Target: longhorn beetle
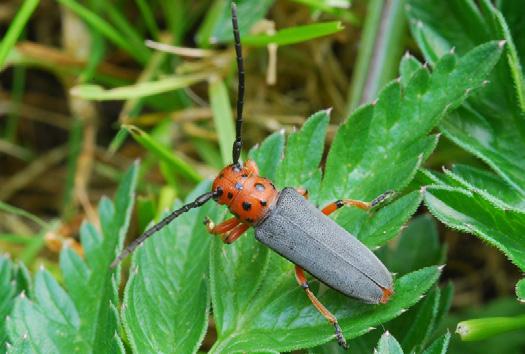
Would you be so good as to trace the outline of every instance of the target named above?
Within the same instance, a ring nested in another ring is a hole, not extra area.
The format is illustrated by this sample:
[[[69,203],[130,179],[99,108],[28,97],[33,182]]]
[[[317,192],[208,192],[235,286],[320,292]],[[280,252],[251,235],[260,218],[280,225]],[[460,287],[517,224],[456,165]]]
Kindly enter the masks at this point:
[[[262,243],[295,264],[296,279],[314,306],[335,328],[335,336],[339,344],[344,348],[348,347],[336,318],[316,297],[309,287],[303,269],[327,285],[346,295],[371,304],[386,303],[393,293],[393,283],[391,274],[381,262],[367,247],[328,217],[334,211],[346,205],[368,210],[382,202],[391,195],[390,191],[369,202],[346,199],[339,200],[328,205],[320,211],[306,200],[308,192],[298,189],[288,188],[278,191],[270,180],[260,176],[255,162],[248,160],[242,166],[239,161],[242,144],[242,133],[244,93],[244,71],[236,5],[232,3],[232,20],[238,75],[238,95],[237,104],[236,135],[232,151],[233,163],[225,167],[214,180],[211,191],[198,197],[192,202],[174,211],[127,246],[110,265],[114,267],[144,241],[183,213],[202,205],[211,199],[222,205],[226,205],[234,217],[216,225],[207,217],[203,222],[212,235],[219,235],[225,243],[230,244],[236,241],[251,225],[255,230],[255,238]]]

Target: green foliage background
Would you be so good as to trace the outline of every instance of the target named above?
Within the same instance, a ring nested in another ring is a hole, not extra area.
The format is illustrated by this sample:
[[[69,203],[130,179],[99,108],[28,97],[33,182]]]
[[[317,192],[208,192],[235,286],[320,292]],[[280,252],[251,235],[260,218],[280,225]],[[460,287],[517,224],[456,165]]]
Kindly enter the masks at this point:
[[[216,0],[205,6],[182,1],[133,2],[141,26],[136,26],[126,10],[130,4],[92,1],[58,0],[59,7],[84,27],[83,35],[89,39],[90,51],[79,66],[53,66],[52,56],[38,58],[19,43],[39,2],[25,0],[0,41],[0,66],[13,71],[13,100],[21,101],[27,67],[50,71],[65,84],[75,122],[71,127],[62,215],[51,221],[1,201],[0,210],[37,224],[37,236],[31,238],[1,230],[2,242],[24,244],[14,260],[2,255],[0,261],[0,333],[0,349],[12,353],[148,353],[194,353],[202,349],[210,353],[262,352],[274,353],[303,350],[313,353],[340,353],[333,340],[333,332],[295,283],[292,264],[256,242],[252,231],[230,246],[207,234],[201,222],[207,215],[217,222],[228,216],[226,210],[211,203],[185,214],[153,237],[134,253],[131,260],[115,271],[108,266],[122,247],[132,219],[140,231],[182,202],[175,197],[189,201],[210,188],[208,171],[229,162],[234,132],[229,88],[236,86],[231,51],[218,48],[231,45],[230,10],[228,1]],[[369,200],[389,189],[397,192],[395,200],[369,213],[345,207],[331,217],[374,251],[395,275],[395,295],[387,305],[367,305],[346,297],[312,279],[312,287],[324,304],[337,316],[353,352],[404,353],[437,353],[480,350],[486,344],[462,344],[449,333],[463,315],[449,312],[455,292],[451,283],[437,285],[448,251],[440,239],[436,219],[451,228],[474,235],[501,251],[519,269],[525,272],[525,114],[525,87],[522,68],[525,59],[525,17],[518,0],[437,2],[428,0],[393,1],[389,9],[379,0],[369,2],[364,22],[353,10],[326,2],[296,1],[301,9],[308,11],[313,22],[262,33],[249,32],[276,4],[272,1],[238,1],[243,46],[253,51],[273,43],[284,47],[338,34],[346,26],[363,26],[363,38],[348,99],[336,112],[349,107],[353,113],[335,123],[332,110],[320,110],[307,118],[296,132],[275,131],[244,155],[256,161],[263,175],[274,180],[278,187],[295,186],[309,189],[309,201],[320,206],[341,198]],[[112,201],[104,196],[78,232],[83,254],[68,246],[62,247],[58,261],[30,272],[24,264],[32,264],[46,242],[45,234],[57,232],[57,222],[71,219],[76,207],[77,173],[90,124],[85,111],[96,101],[123,100],[117,131],[104,147],[113,154],[136,142],[145,158],[120,169],[98,168],[120,182]],[[199,168],[171,143],[173,125],[167,114],[193,108],[191,87],[205,85],[213,121],[196,128],[216,131],[217,142],[193,136],[190,141],[206,168]],[[181,45],[192,34],[204,60],[191,62],[149,49],[144,42],[145,37]],[[470,159],[439,172],[425,162],[440,154],[439,139],[444,139],[480,160]],[[100,69],[115,48],[139,69],[140,75],[132,80]],[[524,278],[515,285],[517,299],[505,301],[492,313],[489,307],[466,316],[511,316],[524,311],[517,303],[525,298]],[[378,42],[395,55],[406,22],[417,47],[400,58],[377,51]],[[20,118],[15,114],[7,118],[2,140],[25,152],[26,147],[15,140]],[[148,187],[147,173],[157,167],[163,179],[156,189]],[[518,353],[525,344],[519,337],[505,342],[506,353]],[[142,120],[150,112],[161,112],[162,118],[149,125]],[[423,203],[432,215],[417,213]],[[391,26],[386,34],[377,28]],[[503,333],[496,341],[512,336]],[[373,100],[366,95],[373,87]],[[380,76],[372,73],[385,67]]]

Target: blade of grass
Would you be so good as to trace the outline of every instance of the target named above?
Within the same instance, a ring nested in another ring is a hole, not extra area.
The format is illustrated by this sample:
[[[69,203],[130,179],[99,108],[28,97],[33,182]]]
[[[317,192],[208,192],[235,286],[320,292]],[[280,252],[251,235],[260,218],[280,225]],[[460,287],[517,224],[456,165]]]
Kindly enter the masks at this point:
[[[4,202],[0,201],[0,210],[5,212],[23,217],[28,219],[34,222],[43,228],[47,228],[51,226],[49,224],[39,217],[24,210],[13,206]]]
[[[127,129],[131,134],[135,140],[150,152],[156,156],[162,161],[169,165],[174,170],[194,182],[198,182],[202,180],[202,178],[194,168],[188,163],[169,150],[152,139],[151,136],[144,131],[134,126],[128,125],[123,125],[123,128]]]
[[[273,34],[246,35],[242,37],[243,45],[255,47],[261,47],[269,45],[267,44],[287,45],[299,43],[307,41],[339,32],[344,28],[340,21],[330,21],[332,22],[317,23],[308,25],[298,26],[283,29],[278,31]]]
[[[200,81],[202,81],[210,76],[206,73],[200,73],[200,74],[176,76],[150,82],[143,82],[133,85],[120,87],[112,89],[105,89],[97,85],[79,85],[71,89],[71,94],[78,97],[90,100],[104,101],[109,100],[124,100],[149,96],[174,90],[187,87]]]
[[[406,23],[404,15],[403,1],[397,0],[392,1],[374,0],[368,4],[367,15],[357,60],[349,92],[347,111],[348,116],[361,104],[368,102],[374,99],[379,89],[397,75],[397,69],[402,50]]]
[[[223,165],[229,164],[232,160],[232,146],[235,136],[233,118],[230,102],[226,86],[223,80],[216,75],[209,80],[209,90],[210,102],[213,113],[213,117],[216,131],[218,136]]]
[[[23,217],[28,219],[34,222],[43,228],[47,228],[51,226],[49,224],[39,217],[24,210],[13,206],[4,202],[0,201],[0,210],[5,212]]]
[[[114,25],[125,37],[128,42],[133,46],[134,50],[141,53],[140,55],[147,59],[152,55],[151,51],[145,45],[143,36],[137,32],[133,25],[122,15],[122,10],[112,5],[112,2],[105,2],[105,9],[104,13],[106,13],[111,21]]]
[[[16,143],[16,136],[20,115],[19,113],[20,105],[22,101],[25,87],[26,77],[26,68],[18,66],[14,68],[13,79],[13,86],[11,92],[11,100],[14,106],[12,110],[10,110],[7,117],[7,121],[4,135],[7,140],[12,143]]]
[[[91,26],[95,28],[117,46],[124,50],[140,63],[144,64],[148,59],[147,52],[137,50],[129,41],[126,37],[125,37],[106,21],[89,9],[72,0],[57,0],[58,2],[67,7],[74,12]]]
[[[144,20],[146,26],[153,39],[157,41],[159,40],[159,35],[160,31],[157,25],[153,11],[149,4],[149,2],[144,0],[135,0],[135,1]]]
[[[23,31],[27,22],[39,3],[39,0],[26,0],[22,5],[18,11],[8,30],[0,44],[0,71],[3,69],[6,59],[9,53],[15,44],[17,40]]]
[[[79,155],[80,155],[83,137],[84,124],[81,119],[74,119],[72,126],[69,132],[68,152],[67,163],[66,183],[65,184],[63,201],[62,216],[67,221],[76,212],[75,208],[74,191],[75,177]]]
[[[293,1],[310,7],[311,8],[336,16],[346,22],[356,26],[360,24],[360,19],[352,12],[347,9],[350,7],[350,2],[344,2],[344,6],[334,6],[330,1],[324,0],[293,0]]]

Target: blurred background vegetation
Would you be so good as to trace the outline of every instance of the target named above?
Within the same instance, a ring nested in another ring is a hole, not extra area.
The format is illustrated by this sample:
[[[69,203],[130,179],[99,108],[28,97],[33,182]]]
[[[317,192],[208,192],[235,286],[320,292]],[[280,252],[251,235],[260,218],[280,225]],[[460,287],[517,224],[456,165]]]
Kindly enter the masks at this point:
[[[58,253],[65,242],[80,250],[77,237],[81,221],[86,218],[97,224],[95,206],[102,195],[112,195],[121,174],[137,158],[142,159],[138,206],[153,205],[157,211],[171,205],[174,199],[184,197],[200,180],[213,177],[228,160],[233,133],[231,108],[236,96],[236,73],[228,1],[140,0],[103,1],[49,0],[36,1],[4,0],[0,4],[0,133],[0,249],[14,259],[21,260],[32,270],[42,264],[58,276]],[[397,77],[400,59],[406,51],[422,59],[418,47],[409,30],[403,1],[297,0],[239,1],[239,18],[243,36],[247,86],[244,133],[246,148],[255,145],[271,133],[279,130],[292,131],[301,126],[307,116],[321,109],[333,107],[327,139],[329,145],[339,124],[361,103],[370,102],[385,83]],[[448,249],[446,267],[440,281],[454,285],[451,313],[443,323],[453,332],[458,320],[474,317],[512,315],[525,312],[516,302],[514,286],[522,274],[500,252],[473,237],[467,237],[440,224],[439,237]],[[514,332],[479,343],[466,344],[453,337],[452,352],[525,352],[525,337]],[[433,171],[462,162],[484,168],[482,162],[442,137],[437,148],[425,166]],[[148,39],[176,46],[173,54],[149,48],[144,42]],[[142,229],[153,216],[138,212],[133,221],[135,230]],[[269,35],[286,28],[289,32],[280,32],[279,45],[267,45]],[[422,204],[417,214],[429,214]]]

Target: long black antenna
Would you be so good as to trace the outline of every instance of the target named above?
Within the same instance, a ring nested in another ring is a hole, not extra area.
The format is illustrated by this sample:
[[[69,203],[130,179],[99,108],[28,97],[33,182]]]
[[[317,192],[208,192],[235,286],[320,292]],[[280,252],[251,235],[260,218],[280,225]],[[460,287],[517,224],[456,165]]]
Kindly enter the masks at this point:
[[[242,131],[243,115],[244,93],[244,70],[242,52],[237,15],[237,9],[236,4],[232,1],[232,21],[234,38],[238,73],[238,88],[237,107],[236,130],[236,138],[233,144],[232,154],[233,164],[238,165],[242,146]]]
[[[215,196],[215,192],[208,192],[198,197],[192,202],[174,211],[167,216],[158,223],[154,225],[131,243],[126,247],[122,251],[111,264],[112,268],[116,267],[119,263],[131,253],[148,238],[161,229],[167,225],[176,218],[182,214],[194,208],[198,207],[202,205]]]

